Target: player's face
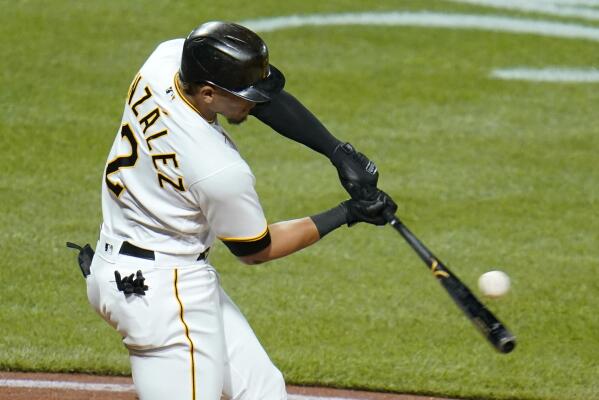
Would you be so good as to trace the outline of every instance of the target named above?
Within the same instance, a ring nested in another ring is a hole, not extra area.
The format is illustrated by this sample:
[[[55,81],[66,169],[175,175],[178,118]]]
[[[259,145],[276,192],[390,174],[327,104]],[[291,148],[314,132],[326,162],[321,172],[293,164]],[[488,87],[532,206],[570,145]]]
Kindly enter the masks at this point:
[[[256,104],[252,102],[241,98],[223,90],[217,89],[215,93],[214,104],[214,110],[225,117],[230,124],[240,124],[246,120],[251,110]]]

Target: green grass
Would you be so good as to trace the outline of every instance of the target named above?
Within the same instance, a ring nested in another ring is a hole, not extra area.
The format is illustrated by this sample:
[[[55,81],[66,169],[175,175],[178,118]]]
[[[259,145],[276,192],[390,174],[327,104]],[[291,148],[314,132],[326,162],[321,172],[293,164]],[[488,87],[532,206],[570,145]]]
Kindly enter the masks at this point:
[[[222,275],[224,287],[244,312],[264,346],[290,383],[431,394],[480,399],[599,399],[599,320],[596,315],[599,227],[599,170],[596,165],[599,142],[598,84],[544,84],[490,80],[491,69],[516,66],[598,66],[598,43],[466,30],[366,27],[309,27],[263,34],[271,50],[271,61],[286,73],[289,88],[338,136],[350,141],[379,163],[382,187],[398,201],[403,221],[473,289],[480,274],[496,267],[511,275],[514,290],[504,299],[484,302],[518,335],[519,345],[510,355],[497,355],[458,310],[405,243],[391,229],[360,226],[338,230],[318,244],[291,257],[254,268],[243,267],[219,243],[210,257]],[[147,54],[162,40],[185,35],[195,24],[207,19],[243,20],[262,16],[374,10],[419,10],[511,14],[441,1],[285,2],[266,0],[246,4],[237,0],[227,5],[181,2],[104,2],[30,1],[2,2],[1,142],[0,213],[0,369],[128,374],[128,358],[117,334],[89,308],[74,254],[63,247],[66,240],[95,243],[100,217],[100,184],[106,156],[117,129],[128,84]],[[329,161],[275,134],[254,120],[230,130],[257,177],[257,188],[270,222],[314,214],[345,199]]]

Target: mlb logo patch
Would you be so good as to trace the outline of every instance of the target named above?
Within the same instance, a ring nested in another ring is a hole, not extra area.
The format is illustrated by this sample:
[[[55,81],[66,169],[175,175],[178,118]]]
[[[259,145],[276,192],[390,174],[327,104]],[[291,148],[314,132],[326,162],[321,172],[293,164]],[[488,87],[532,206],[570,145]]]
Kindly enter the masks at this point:
[[[113,245],[108,243],[105,243],[105,252],[109,254],[112,254],[113,250]]]

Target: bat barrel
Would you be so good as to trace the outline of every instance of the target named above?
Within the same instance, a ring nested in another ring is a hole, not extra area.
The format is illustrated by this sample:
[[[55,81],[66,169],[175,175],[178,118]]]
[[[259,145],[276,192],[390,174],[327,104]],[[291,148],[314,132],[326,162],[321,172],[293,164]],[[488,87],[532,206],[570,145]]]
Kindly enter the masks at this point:
[[[516,345],[516,338],[477,298],[449,269],[439,262],[442,269],[447,274],[438,275],[437,279],[446,290],[455,303],[472,322],[481,333],[498,352],[506,354],[512,351]]]

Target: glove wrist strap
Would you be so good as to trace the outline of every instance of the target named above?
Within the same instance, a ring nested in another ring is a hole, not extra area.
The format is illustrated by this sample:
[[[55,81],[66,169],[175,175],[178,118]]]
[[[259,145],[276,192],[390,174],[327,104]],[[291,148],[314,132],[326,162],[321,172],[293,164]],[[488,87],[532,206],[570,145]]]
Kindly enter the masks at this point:
[[[336,229],[342,225],[348,223],[347,207],[342,203],[337,206],[331,209],[316,215],[310,216],[310,217],[315,224],[321,239],[327,234]]]

